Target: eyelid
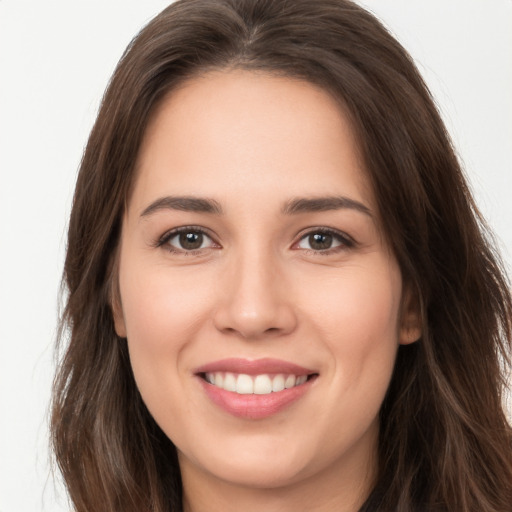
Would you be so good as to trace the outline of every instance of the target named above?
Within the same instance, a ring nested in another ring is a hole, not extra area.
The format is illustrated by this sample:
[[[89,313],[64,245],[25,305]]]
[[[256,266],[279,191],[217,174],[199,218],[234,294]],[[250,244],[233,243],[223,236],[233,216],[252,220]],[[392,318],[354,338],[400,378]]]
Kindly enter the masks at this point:
[[[342,251],[356,247],[358,244],[351,236],[344,232],[333,228],[322,226],[314,227],[307,228],[297,235],[297,241],[292,244],[292,249],[306,251],[317,254],[329,254],[335,252]],[[317,233],[330,235],[342,243],[340,245],[330,248],[322,250],[308,249],[303,249],[298,247],[298,244],[307,237]]]
[[[328,254],[342,251],[356,247],[358,244],[351,236],[344,232],[334,228],[323,226],[313,226],[303,230],[297,235],[296,240],[291,247],[292,250],[300,250],[317,254]],[[210,239],[212,243],[211,247],[202,248],[190,250],[182,249],[168,245],[167,250],[174,253],[187,254],[192,255],[209,248],[221,248],[221,246],[215,239],[214,235],[207,229],[203,227],[194,225],[186,225],[170,229],[158,238],[153,245],[156,247],[162,247],[168,243],[172,238],[182,233],[191,232],[200,233]],[[327,234],[332,236],[341,243],[331,248],[318,250],[312,249],[299,248],[298,244],[307,237],[316,233]]]
[[[193,232],[202,234],[211,240],[214,248],[219,248],[221,247],[209,230],[203,227],[192,225],[188,225],[184,226],[180,226],[167,231],[156,240],[155,247],[162,247],[168,243],[174,237],[182,233]],[[194,254],[208,248],[202,248],[190,250],[181,249],[170,245],[168,245],[167,250],[173,253],[188,254]]]

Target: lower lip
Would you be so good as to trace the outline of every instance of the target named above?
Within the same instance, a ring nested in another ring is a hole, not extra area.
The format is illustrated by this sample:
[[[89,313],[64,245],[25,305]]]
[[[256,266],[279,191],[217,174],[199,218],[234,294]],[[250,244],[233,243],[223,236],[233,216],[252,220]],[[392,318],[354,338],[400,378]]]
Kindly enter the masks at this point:
[[[278,413],[301,398],[311,387],[314,378],[308,379],[304,384],[280,391],[262,395],[254,394],[240,394],[233,392],[227,391],[209,383],[202,378],[198,377],[208,397],[218,406],[230,414],[237,417],[249,419],[263,419]]]

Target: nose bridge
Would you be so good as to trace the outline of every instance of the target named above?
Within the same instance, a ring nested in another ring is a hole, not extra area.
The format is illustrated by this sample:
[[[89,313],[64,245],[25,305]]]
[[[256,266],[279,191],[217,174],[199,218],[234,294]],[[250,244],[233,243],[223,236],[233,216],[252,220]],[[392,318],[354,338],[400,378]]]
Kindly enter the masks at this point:
[[[224,300],[220,302],[216,317],[216,326],[223,331],[235,332],[245,338],[258,338],[264,336],[282,334],[290,332],[294,329],[296,321],[291,302],[285,291],[285,276],[281,270],[278,256],[268,249],[252,242],[242,250],[235,252],[229,262],[228,280],[224,292]]]
[[[253,313],[262,312],[269,306],[277,301],[278,282],[276,281],[277,275],[276,269],[277,264],[274,258],[267,254],[263,254],[263,251],[254,250],[254,251],[237,256],[238,261],[235,265],[235,294],[238,295],[238,304],[245,304],[244,308],[249,312],[254,309]]]

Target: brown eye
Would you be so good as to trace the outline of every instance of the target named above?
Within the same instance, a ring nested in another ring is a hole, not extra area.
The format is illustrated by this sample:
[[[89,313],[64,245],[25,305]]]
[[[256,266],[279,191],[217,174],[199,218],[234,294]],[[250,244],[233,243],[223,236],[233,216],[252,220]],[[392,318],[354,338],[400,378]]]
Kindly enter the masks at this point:
[[[177,230],[166,235],[165,238],[160,241],[159,245],[163,246],[167,246],[167,248],[173,252],[186,252],[216,247],[215,242],[207,235],[199,229],[184,228],[184,229]]]
[[[323,250],[331,248],[333,241],[333,236],[329,234],[319,233],[316,233],[309,235],[308,240],[309,246],[314,250]]]
[[[182,249],[189,250],[193,250],[201,248],[203,242],[203,238],[204,238],[202,233],[192,232],[185,233],[179,233],[179,243]]]
[[[352,247],[353,243],[349,238],[335,232],[327,231],[314,231],[302,237],[297,246],[300,249],[305,249],[311,251],[324,252],[337,248]]]

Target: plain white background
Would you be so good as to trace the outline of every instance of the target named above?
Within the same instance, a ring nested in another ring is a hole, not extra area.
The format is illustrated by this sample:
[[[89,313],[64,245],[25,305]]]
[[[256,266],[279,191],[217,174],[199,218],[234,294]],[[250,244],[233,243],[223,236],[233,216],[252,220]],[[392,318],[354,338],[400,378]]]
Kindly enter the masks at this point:
[[[106,83],[125,46],[140,27],[169,3],[164,0],[47,0],[0,0],[0,363],[0,512],[68,511],[63,487],[54,484],[49,467],[47,413],[53,370],[53,347],[57,322],[58,294],[65,244],[65,234],[76,171]],[[436,99],[462,159],[480,207],[495,230],[507,264],[512,267],[512,83],[512,0],[364,0],[364,4],[378,15],[412,54]]]

